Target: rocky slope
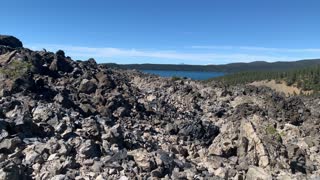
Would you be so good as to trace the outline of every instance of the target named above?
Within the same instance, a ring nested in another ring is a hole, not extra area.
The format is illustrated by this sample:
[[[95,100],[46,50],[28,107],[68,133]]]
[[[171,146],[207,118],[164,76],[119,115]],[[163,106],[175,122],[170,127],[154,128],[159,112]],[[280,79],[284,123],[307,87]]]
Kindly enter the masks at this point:
[[[297,97],[285,97],[267,88],[258,88],[253,86],[226,88],[216,84],[204,84],[188,80],[172,80],[144,74],[136,71],[114,70],[98,64],[92,59],[85,61],[73,61],[61,51],[54,53],[43,51],[32,51],[28,49],[4,44],[0,50],[0,179],[45,179],[60,180],[75,179],[79,180],[128,179],[247,179],[312,179],[320,176],[319,131],[319,110],[320,98],[304,99]]]

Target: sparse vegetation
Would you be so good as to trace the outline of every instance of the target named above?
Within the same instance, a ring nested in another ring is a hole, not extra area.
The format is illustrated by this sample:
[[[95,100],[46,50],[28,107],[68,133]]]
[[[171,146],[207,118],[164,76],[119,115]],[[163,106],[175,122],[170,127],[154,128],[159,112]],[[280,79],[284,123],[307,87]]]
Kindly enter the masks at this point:
[[[24,61],[12,61],[8,66],[2,67],[0,69],[0,73],[6,76],[7,78],[16,79],[22,76],[31,68],[32,64],[28,62]]]
[[[278,133],[276,128],[271,125],[269,125],[266,127],[266,131],[267,135],[269,135],[273,137],[278,141],[281,141],[282,138],[281,133]]]
[[[283,131],[282,131],[279,133],[281,137],[286,136],[286,133]]]
[[[181,80],[183,78],[176,76],[172,76],[171,79],[173,81]]]
[[[269,125],[266,127],[266,130],[267,134],[273,135],[277,133],[276,127],[275,129],[273,126]]]

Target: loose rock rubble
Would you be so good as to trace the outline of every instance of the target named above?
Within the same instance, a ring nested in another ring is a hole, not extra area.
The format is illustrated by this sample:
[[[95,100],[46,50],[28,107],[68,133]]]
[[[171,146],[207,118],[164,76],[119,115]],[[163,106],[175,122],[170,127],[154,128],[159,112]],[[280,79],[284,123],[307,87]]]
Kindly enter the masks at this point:
[[[122,179],[197,179],[201,180],[214,179],[315,179],[320,177],[319,98],[286,97],[267,88],[250,86],[242,87],[224,87],[216,83],[206,84],[185,79],[173,81],[169,78],[162,78],[130,70],[116,70],[97,63],[92,59],[85,61],[73,61],[61,51],[54,53],[43,51],[33,51],[20,47],[11,47],[7,46],[0,46],[0,69],[9,69],[18,62],[25,62],[31,64],[30,68],[12,77],[2,72],[0,79],[0,179],[12,180],[19,179],[85,180]]]

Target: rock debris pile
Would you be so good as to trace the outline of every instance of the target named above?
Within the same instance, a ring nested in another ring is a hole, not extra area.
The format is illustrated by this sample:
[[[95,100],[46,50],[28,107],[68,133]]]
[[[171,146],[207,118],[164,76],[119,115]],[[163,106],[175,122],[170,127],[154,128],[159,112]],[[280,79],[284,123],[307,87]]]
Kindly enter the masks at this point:
[[[55,53],[43,51],[32,51],[23,47],[15,39],[4,44],[0,35],[0,90],[0,179],[12,180],[43,179],[62,180],[75,179],[79,180],[128,179],[240,179],[254,180],[259,179],[315,179],[320,177],[320,143],[319,98],[310,99],[297,97],[286,97],[269,89],[250,86],[226,88],[214,83],[206,84],[185,79],[175,80],[144,74],[137,71],[111,69],[90,59],[86,61],[74,61],[61,50]]]

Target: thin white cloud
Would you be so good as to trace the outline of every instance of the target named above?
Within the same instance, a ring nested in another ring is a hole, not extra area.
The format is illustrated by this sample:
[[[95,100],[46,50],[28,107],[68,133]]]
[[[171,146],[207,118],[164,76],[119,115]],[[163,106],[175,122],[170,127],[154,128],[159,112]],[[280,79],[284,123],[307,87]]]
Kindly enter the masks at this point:
[[[309,53],[320,53],[320,48],[303,48],[299,49],[281,48],[270,48],[264,47],[246,46],[191,46],[192,49],[203,49],[220,50],[224,49],[225,50],[243,50],[256,51],[275,52],[279,52],[298,53],[302,53],[304,52]]]
[[[294,60],[298,57],[292,58],[285,56],[276,56],[262,55],[239,53],[191,53],[172,51],[165,51],[126,49],[109,47],[103,48],[98,48],[77,46],[65,45],[53,45],[47,44],[41,45],[35,45],[26,46],[32,49],[40,50],[44,47],[51,51],[55,51],[59,49],[65,50],[66,54],[74,58],[81,57],[91,57],[96,58],[99,62],[108,61],[111,59],[122,59],[130,61],[131,60],[137,60],[137,58],[142,58],[147,60],[148,58],[172,60],[172,63],[180,63],[181,61],[192,64],[216,64],[236,62],[268,61],[270,62],[279,61],[285,61]],[[144,62],[138,62],[141,63],[148,63],[148,61]],[[126,62],[129,63],[137,63],[136,62]],[[179,62],[175,61],[174,60],[179,60]]]
[[[320,49],[314,48],[313,50],[312,48],[306,49],[296,49],[280,48],[273,48],[257,47],[250,47],[242,46],[244,47],[240,47],[240,49],[245,50],[249,50],[264,51],[281,52],[295,53],[293,52],[301,53],[305,52],[306,53],[319,53],[320,51]]]
[[[208,49],[223,50],[229,50],[234,49],[234,46],[191,46],[191,48],[196,49]]]

